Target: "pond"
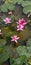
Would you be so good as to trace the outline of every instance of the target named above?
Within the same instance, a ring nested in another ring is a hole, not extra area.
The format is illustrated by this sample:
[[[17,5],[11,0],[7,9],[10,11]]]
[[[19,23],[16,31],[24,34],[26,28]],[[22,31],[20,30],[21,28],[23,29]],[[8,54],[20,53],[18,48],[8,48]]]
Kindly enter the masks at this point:
[[[31,0],[0,0],[0,65],[31,65]]]

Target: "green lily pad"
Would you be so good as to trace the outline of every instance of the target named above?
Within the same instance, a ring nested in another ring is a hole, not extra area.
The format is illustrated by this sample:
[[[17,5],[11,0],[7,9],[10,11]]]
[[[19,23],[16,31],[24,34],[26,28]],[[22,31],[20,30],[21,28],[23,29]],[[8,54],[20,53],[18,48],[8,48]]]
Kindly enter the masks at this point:
[[[26,14],[29,12],[31,12],[31,4],[30,6],[26,6],[23,8],[23,12]]]
[[[7,10],[8,4],[4,3],[1,8],[1,9],[3,12],[7,12]]]
[[[0,47],[2,47],[6,44],[6,40],[4,39],[0,39]]]
[[[19,56],[23,55],[27,55],[26,56],[28,59],[31,55],[31,53],[29,53],[29,51],[27,47],[23,46],[20,46],[16,49],[19,55]]]
[[[15,8],[16,7],[12,4],[8,4],[8,9],[10,10],[14,10]]]
[[[31,2],[29,1],[23,1],[22,4],[23,7],[28,6],[30,6],[31,4]]]
[[[3,49],[4,48],[0,47],[0,55],[3,51]]]
[[[0,63],[2,63],[6,61],[7,59],[8,61],[9,55],[10,52],[9,51],[9,46],[5,46],[3,49],[3,51],[0,55]]]
[[[9,8],[9,10],[14,10],[14,5],[10,3],[11,4],[7,3],[4,3],[1,7],[1,11],[6,12],[7,12]]]
[[[26,58],[26,56],[25,55],[21,55],[19,58],[15,59],[15,64],[20,65],[21,63],[21,65],[25,62]]]

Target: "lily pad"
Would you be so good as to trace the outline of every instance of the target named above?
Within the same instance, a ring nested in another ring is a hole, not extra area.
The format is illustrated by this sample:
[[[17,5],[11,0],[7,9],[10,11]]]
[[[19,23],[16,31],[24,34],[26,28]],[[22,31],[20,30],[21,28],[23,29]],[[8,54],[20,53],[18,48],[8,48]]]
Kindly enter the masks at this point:
[[[9,57],[9,52],[7,51],[8,47],[6,50],[6,47],[5,47],[2,53],[1,55],[0,53],[0,63],[2,63],[6,61]]]
[[[23,12],[26,14],[30,12],[31,14],[31,5],[27,5],[29,6],[25,6],[23,9]]]
[[[4,39],[0,39],[0,47],[2,47],[6,44],[6,40]]]
[[[24,46],[20,46],[16,49],[19,55],[19,56],[24,55],[26,55],[27,59],[31,56],[31,53],[29,53],[28,48]]]
[[[5,3],[1,6],[1,11],[6,12],[7,12],[9,8],[9,10],[14,10],[14,5],[13,4]]]

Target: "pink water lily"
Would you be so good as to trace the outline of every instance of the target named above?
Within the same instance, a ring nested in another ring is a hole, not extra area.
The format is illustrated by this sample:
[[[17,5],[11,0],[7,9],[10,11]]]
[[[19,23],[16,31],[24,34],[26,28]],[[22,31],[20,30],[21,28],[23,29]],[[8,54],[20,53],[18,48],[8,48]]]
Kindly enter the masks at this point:
[[[10,15],[12,15],[12,11],[11,11],[7,13]]]
[[[23,17],[21,20],[20,18],[18,22],[17,23],[17,24],[25,26],[27,23],[25,19]]]
[[[22,30],[23,30],[24,26],[22,25],[17,25],[17,31]]]
[[[0,36],[2,33],[1,28],[0,30]]]
[[[18,35],[15,35],[11,37],[12,40],[10,41],[13,41],[17,43],[17,42],[19,38],[19,37],[16,36]]]
[[[21,20],[20,18],[18,22],[17,23],[17,31],[22,30],[23,30],[24,27],[27,23],[25,19],[23,17]]]
[[[11,19],[7,17],[4,19],[5,24],[10,24],[11,23]]]

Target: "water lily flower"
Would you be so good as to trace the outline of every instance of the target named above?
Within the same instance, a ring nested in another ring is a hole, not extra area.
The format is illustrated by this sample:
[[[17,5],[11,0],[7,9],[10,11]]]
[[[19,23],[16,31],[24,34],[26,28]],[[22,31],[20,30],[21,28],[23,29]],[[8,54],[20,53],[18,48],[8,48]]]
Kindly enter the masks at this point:
[[[23,30],[24,27],[27,23],[25,19],[23,17],[21,20],[20,18],[18,22],[17,23],[17,31],[22,30]]]
[[[23,17],[21,20],[20,18],[18,22],[17,23],[17,24],[25,26],[27,23],[25,19]]]
[[[11,10],[10,12],[8,12],[9,15],[13,15],[12,14]]]
[[[22,25],[17,25],[17,31],[22,30],[23,30],[24,26]]]
[[[1,28],[0,30],[0,36],[2,33]]]
[[[10,41],[13,41],[17,43],[17,40],[20,38],[16,36],[18,35],[15,35],[11,37],[13,39]]]
[[[5,24],[10,24],[11,23],[11,19],[7,17],[4,19]]]

